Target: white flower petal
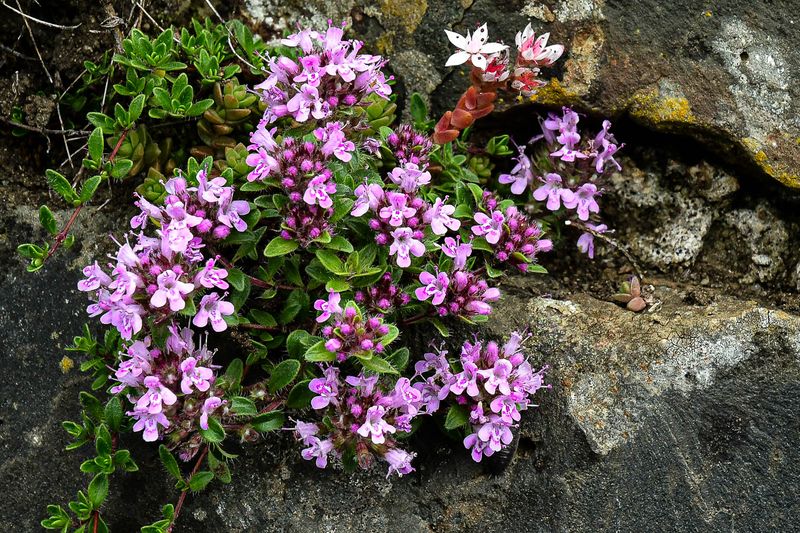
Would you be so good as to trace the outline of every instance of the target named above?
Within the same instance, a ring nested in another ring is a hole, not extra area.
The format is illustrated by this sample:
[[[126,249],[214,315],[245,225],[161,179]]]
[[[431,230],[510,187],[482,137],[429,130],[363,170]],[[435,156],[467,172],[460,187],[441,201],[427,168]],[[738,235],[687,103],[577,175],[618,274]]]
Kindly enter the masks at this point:
[[[473,54],[470,58],[473,65],[481,70],[485,70],[487,66],[487,60],[485,56],[481,54]]]
[[[534,48],[539,48],[537,47],[545,48],[550,34],[551,33],[547,32],[539,36],[536,40],[534,44]]]
[[[470,57],[468,53],[463,51],[459,51],[451,55],[446,62],[445,66],[453,66],[460,65],[468,61]]]
[[[499,43],[486,43],[480,48],[479,52],[483,54],[493,54],[498,53],[506,49],[507,47],[506,45]]]
[[[487,42],[488,38],[488,24],[484,24],[478,28],[475,32],[473,36],[473,41],[478,41],[482,45]]]
[[[468,39],[466,37],[454,32],[448,30],[444,30],[448,38],[452,44],[458,48],[463,50],[467,48],[468,43]]]

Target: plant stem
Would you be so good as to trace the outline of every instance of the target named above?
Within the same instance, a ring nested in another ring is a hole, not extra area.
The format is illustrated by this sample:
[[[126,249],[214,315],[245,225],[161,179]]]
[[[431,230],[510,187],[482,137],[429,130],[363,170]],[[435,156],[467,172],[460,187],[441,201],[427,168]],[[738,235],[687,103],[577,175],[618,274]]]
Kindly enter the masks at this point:
[[[173,528],[180,514],[184,502],[189,489],[188,488],[182,491],[175,508],[171,523],[167,531],[168,533],[172,533]],[[209,450],[208,445],[206,445],[201,452],[194,466],[188,479],[191,479],[198,471],[202,462]]]

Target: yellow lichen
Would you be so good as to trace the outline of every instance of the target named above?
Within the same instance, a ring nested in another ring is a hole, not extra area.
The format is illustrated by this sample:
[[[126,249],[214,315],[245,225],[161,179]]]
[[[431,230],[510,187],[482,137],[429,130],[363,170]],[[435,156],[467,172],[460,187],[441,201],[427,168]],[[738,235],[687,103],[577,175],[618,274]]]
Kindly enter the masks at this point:
[[[800,188],[800,175],[796,174],[781,169],[777,169],[769,162],[769,157],[761,148],[761,144],[753,138],[742,138],[742,144],[752,152],[754,161],[766,174],[787,186],[793,188]]]
[[[427,11],[428,5],[426,0],[382,0],[381,5],[381,21],[384,26],[392,25],[403,29],[406,33],[410,34],[414,32],[419,25]]]
[[[670,123],[694,123],[696,120],[691,111],[690,105],[687,99],[682,97],[662,97],[654,90],[637,92],[631,99],[628,106],[628,110],[631,116],[642,121],[655,125]]]
[[[531,101],[545,105],[555,105],[559,106],[568,105],[572,105],[578,102],[580,98],[578,94],[565,88],[557,79],[553,78],[548,84],[540,89],[531,97]]]
[[[74,367],[74,360],[69,357],[65,355],[60,362],[59,366],[62,372],[66,374],[68,372]]]
[[[378,53],[385,56],[393,54],[394,48],[394,43],[395,31],[386,31],[379,36],[375,41],[374,45]]]

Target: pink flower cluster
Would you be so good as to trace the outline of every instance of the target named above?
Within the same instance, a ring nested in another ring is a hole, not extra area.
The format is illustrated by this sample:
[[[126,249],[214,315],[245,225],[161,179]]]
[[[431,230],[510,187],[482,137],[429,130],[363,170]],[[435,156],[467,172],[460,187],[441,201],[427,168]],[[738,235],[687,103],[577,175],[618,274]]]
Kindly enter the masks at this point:
[[[483,200],[486,213],[480,211],[474,215],[474,220],[477,224],[472,226],[471,231],[476,236],[482,236],[493,248],[495,258],[500,262],[506,262],[516,267],[523,272],[527,272],[529,264],[535,262],[537,253],[550,251],[552,247],[552,241],[541,238],[543,233],[540,225],[518,210],[516,206],[511,205],[502,210],[496,197],[492,193],[484,192]]]
[[[381,57],[359,53],[363,45],[360,41],[343,39],[343,28],[330,26],[325,33],[304,29],[281,40],[284,45],[298,49],[298,56],[294,59],[284,56],[268,58],[267,79],[255,87],[266,104],[265,119],[270,123],[280,118],[289,116],[298,122],[305,122],[311,118],[321,120],[330,117],[339,106],[354,106],[359,104],[366,95],[373,94],[386,98],[392,93],[382,70],[385,62]]]
[[[421,412],[422,396],[407,378],[399,378],[388,392],[381,389],[378,376],[350,375],[341,380],[339,368],[332,366],[323,369],[323,376],[310,381],[309,388],[316,395],[311,401],[312,408],[325,415],[322,423],[296,422],[295,433],[306,448],[300,453],[305,460],[314,460],[317,467],[324,468],[328,465],[329,457],[342,461],[346,453],[354,453],[354,459],[361,468],[369,469],[379,457],[388,464],[388,474],[397,473],[400,477],[415,470],[410,464],[415,455],[400,448],[395,438],[396,434],[411,432],[411,420]]]
[[[292,137],[284,137],[279,145],[274,139],[275,129],[267,129],[266,121],[262,120],[255,132],[251,134],[247,164],[255,168],[248,174],[248,181],[264,181],[283,190],[288,196],[289,202],[283,209],[285,228],[281,234],[286,240],[294,238],[303,243],[316,239],[330,229],[329,219],[333,212],[333,195],[337,190],[328,162],[333,157],[344,162],[351,160],[355,145],[346,138],[343,124],[339,122],[329,122],[324,126],[314,130],[315,141],[300,141]]]
[[[464,446],[472,451],[472,458],[479,463],[484,456],[490,456],[509,445],[513,439],[512,427],[517,425],[521,417],[520,412],[532,405],[531,398],[540,388],[549,386],[542,383],[547,366],[536,372],[520,351],[523,337],[515,331],[502,347],[491,341],[487,343],[477,340],[463,344],[458,365],[460,371],[455,373],[447,359],[447,351],[439,350],[435,353],[426,353],[424,359],[415,365],[416,376],[427,375],[424,381],[414,385],[422,394],[424,407],[428,413],[436,411],[444,400],[448,400],[468,410],[471,432],[464,440]]]
[[[226,186],[225,178],[208,179],[204,170],[196,175],[197,186],[189,187],[184,177],[174,177],[164,185],[168,193],[163,207],[157,207],[141,197],[135,202],[142,212],[131,219],[132,228],[140,230],[133,246],[127,241],[121,245],[113,263],[109,263],[110,274],[106,273],[97,262],[84,268],[82,273],[87,277],[78,283],[78,290],[94,293],[97,300],[86,309],[90,316],[100,316],[101,323],[113,325],[125,340],[129,340],[143,329],[146,317],[160,323],[184,310],[195,294],[212,289],[227,290],[227,270],[217,267],[217,258],[206,259],[202,251],[206,244],[224,239],[232,229],[243,231],[248,227],[241,217],[251,209],[246,201],[233,200],[233,187]],[[200,300],[192,322],[199,327],[205,327],[209,322],[216,332],[227,328],[223,316],[233,314],[233,306],[218,292],[208,292]],[[145,235],[144,230],[151,219],[158,224],[155,237]]]
[[[143,440],[150,442],[176,431],[181,433],[180,440],[185,441],[181,452],[183,460],[188,460],[200,445],[200,438],[186,439],[190,432],[199,428],[208,429],[208,416],[226,402],[214,394],[213,386],[216,379],[215,371],[218,367],[212,364],[213,353],[203,344],[195,345],[191,328],[180,328],[173,322],[163,349],[151,347],[150,337],[135,341],[126,347],[125,352],[114,374],[114,379],[119,383],[110,390],[114,394],[127,390],[129,400],[134,408],[126,413],[135,419],[134,432],[142,431]]]
[[[537,180],[542,183],[532,193],[533,198],[540,202],[546,202],[545,207],[550,211],[557,211],[563,207],[568,210],[573,210],[578,220],[597,233],[604,233],[608,228],[603,224],[589,224],[589,220],[601,211],[597,199],[603,193],[598,184],[611,167],[622,170],[614,155],[625,145],[619,145],[610,130],[611,124],[608,120],[603,121],[601,131],[593,138],[583,139],[578,129],[579,115],[568,107],[564,107],[560,116],[553,113],[540,122],[542,133],[529,140],[529,145],[543,139],[547,148],[547,153],[552,163],[552,169],[537,177],[531,157],[526,154],[526,145],[521,146],[515,159],[517,163],[510,173],[499,175],[499,183],[510,185],[512,194],[521,194]],[[578,240],[578,248],[593,258],[594,252],[593,234],[585,231]]]
[[[389,326],[384,323],[381,315],[364,317],[359,309],[351,304],[342,309],[339,304],[341,300],[340,293],[330,292],[327,300],[318,299],[313,306],[320,312],[316,322],[322,323],[330,321],[322,330],[322,335],[326,339],[325,348],[330,352],[335,353],[338,362],[343,362],[349,357],[370,352],[381,353],[385,350],[382,340],[389,332]]]
[[[395,158],[401,165],[409,163],[416,165],[419,168],[424,168],[428,166],[429,157],[433,144],[429,137],[414,130],[413,126],[406,124],[401,124],[386,139],[386,144]]]
[[[407,305],[411,300],[410,295],[403,290],[401,286],[394,282],[393,276],[391,272],[386,272],[378,281],[369,287],[354,292],[354,298],[355,302],[362,306],[368,307],[377,312],[383,314],[387,313],[393,309]]]

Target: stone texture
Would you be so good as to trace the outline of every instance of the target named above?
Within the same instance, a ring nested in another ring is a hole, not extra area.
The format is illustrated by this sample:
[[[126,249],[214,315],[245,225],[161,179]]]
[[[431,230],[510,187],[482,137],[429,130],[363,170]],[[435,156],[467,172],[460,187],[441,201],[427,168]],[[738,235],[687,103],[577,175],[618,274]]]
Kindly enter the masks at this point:
[[[530,20],[538,31],[552,31],[552,39],[568,46],[560,75],[562,80],[539,93],[535,101],[550,105],[571,105],[595,114],[629,118],[656,130],[691,134],[728,159],[747,166],[755,174],[766,174],[789,186],[800,187],[800,99],[798,78],[800,71],[800,34],[795,2],[788,0],[727,0],[705,5],[693,1],[545,0],[510,1],[392,0],[306,0],[302,1],[249,0],[245,3],[253,18],[276,30],[290,27],[298,18],[323,23],[327,18],[346,19],[381,53],[404,53],[397,70],[401,90],[430,94],[439,113],[452,104],[468,82],[459,69],[448,69],[443,66],[451,50],[441,29],[448,28],[463,32],[478,23],[489,22],[492,37],[513,43],[514,33]]]

